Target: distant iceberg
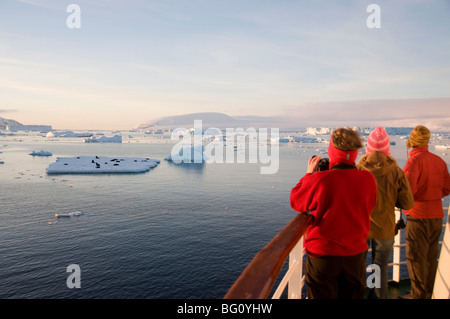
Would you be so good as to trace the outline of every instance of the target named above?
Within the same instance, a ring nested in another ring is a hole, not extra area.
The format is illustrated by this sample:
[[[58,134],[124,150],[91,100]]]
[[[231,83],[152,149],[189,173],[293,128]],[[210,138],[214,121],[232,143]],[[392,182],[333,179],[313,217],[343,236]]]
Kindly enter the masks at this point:
[[[450,144],[446,145],[435,145],[435,149],[450,149]]]
[[[122,173],[140,173],[148,171],[157,166],[160,162],[159,160],[144,158],[117,158],[93,156],[81,156],[75,157],[57,158],[56,162],[50,164],[47,170],[47,174],[81,174]]]
[[[322,143],[324,139],[312,137],[296,136],[289,136],[287,137],[279,138],[279,143],[287,143],[291,142],[298,143]]]
[[[46,135],[47,138],[62,137],[90,137],[94,135],[91,133],[77,133],[70,131],[63,131],[59,132],[55,131],[50,131],[52,132],[48,132]]]
[[[305,134],[308,135],[330,135],[333,130],[333,128],[327,127],[307,127],[306,130]],[[411,127],[385,127],[385,129],[388,135],[409,135],[413,128]],[[374,128],[368,127],[352,127],[353,129],[363,135],[368,135],[372,132]]]
[[[112,137],[101,136],[97,137],[92,136],[88,138],[85,138],[84,141],[86,143],[122,143],[122,136],[116,135]]]
[[[293,136],[292,139],[294,142],[301,143],[320,143],[321,141],[321,139],[317,138],[313,138],[303,137]]]
[[[306,130],[306,134],[309,135],[325,135],[330,134],[332,130],[331,128],[323,127],[308,127]]]
[[[54,155],[52,153],[47,151],[42,150],[38,152],[34,151],[29,154],[29,155],[34,156],[50,156]]]

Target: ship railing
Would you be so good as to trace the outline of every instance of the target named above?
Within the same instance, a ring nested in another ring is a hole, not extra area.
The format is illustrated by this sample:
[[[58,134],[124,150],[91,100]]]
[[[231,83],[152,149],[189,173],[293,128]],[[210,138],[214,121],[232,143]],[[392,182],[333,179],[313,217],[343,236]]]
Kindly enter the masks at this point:
[[[400,269],[401,265],[406,265],[407,263],[406,259],[402,261],[402,250],[407,244],[403,241],[402,232],[399,231],[397,235],[396,235],[394,239],[393,254],[392,263],[389,263],[389,267],[392,267],[392,276],[391,280],[395,282],[400,282],[401,278],[401,274]],[[396,207],[395,212],[397,220],[401,217],[401,210]],[[443,229],[443,233],[447,224],[445,223],[442,225]],[[443,207],[444,210],[448,210],[450,207]],[[439,241],[439,245],[442,245],[443,241]]]
[[[294,278],[298,279],[301,274],[302,260],[296,256],[291,255],[303,249],[300,242],[307,228],[312,223],[312,215],[305,213],[299,213],[261,250],[255,256],[231,287],[224,298],[227,299],[267,299],[275,283],[288,255],[290,255],[289,259],[292,264],[292,270],[288,270],[289,275],[284,281],[290,282],[289,286],[298,284]]]
[[[264,299],[269,298],[270,293],[274,290],[274,286],[279,276],[287,257],[289,257],[289,261],[288,268],[271,297],[273,299],[279,299],[288,287],[287,296],[288,299],[302,299],[302,291],[305,281],[303,266],[305,251],[303,247],[303,236],[306,230],[312,221],[312,217],[310,213],[299,213],[261,250],[259,251],[234,283],[224,297],[226,299]],[[402,255],[401,251],[406,245],[402,239],[402,232],[398,231],[394,241],[392,263],[388,264],[392,269],[392,281],[399,282],[401,278],[400,266],[406,264],[406,260],[402,260]],[[401,210],[396,207],[395,212],[397,220],[401,217]]]

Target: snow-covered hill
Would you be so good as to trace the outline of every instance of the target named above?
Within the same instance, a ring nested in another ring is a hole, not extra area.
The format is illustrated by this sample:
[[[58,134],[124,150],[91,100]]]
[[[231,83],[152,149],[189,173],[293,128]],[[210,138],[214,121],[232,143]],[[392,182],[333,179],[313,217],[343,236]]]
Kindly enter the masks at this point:
[[[6,127],[9,126],[21,126],[22,124],[16,121],[11,119],[7,119],[0,117],[0,129],[2,130],[6,130]]]
[[[202,113],[194,113],[175,116],[171,116],[155,119],[140,125],[135,129],[144,130],[163,129],[185,127],[192,127],[195,120],[202,120],[202,128],[212,127],[221,128],[246,127],[276,127],[275,124],[279,125],[279,119],[277,118],[254,116],[233,117],[226,114],[214,112],[206,112]]]

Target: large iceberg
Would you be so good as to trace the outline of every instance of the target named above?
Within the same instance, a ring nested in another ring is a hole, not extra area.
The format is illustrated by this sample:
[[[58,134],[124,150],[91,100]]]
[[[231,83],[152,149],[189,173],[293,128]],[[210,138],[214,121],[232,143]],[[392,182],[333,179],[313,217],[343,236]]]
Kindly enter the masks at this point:
[[[180,148],[181,149],[174,148],[169,156],[166,157],[165,160],[177,164],[189,164],[193,163],[197,164],[201,164],[208,160],[208,157],[204,153],[204,149],[203,145],[199,145],[187,146],[187,145]]]
[[[155,159],[145,158],[124,157],[117,158],[98,156],[81,156],[77,157],[58,157],[56,161],[47,167],[47,174],[79,174],[120,173],[139,173],[148,171],[158,165],[160,161]]]

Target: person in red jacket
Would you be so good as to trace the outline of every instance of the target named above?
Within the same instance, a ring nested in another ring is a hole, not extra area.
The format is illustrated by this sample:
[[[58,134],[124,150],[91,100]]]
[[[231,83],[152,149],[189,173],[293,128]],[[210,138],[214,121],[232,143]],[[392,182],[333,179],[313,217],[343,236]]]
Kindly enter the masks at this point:
[[[403,212],[407,215],[406,234],[406,247],[407,265],[411,281],[411,292],[409,298],[416,299],[431,299],[436,274],[439,245],[439,239],[441,234],[444,214],[443,213],[442,198],[450,194],[450,178],[447,165],[440,157],[428,151],[428,145],[431,133],[425,126],[418,125],[413,129],[407,142],[407,148],[413,148],[403,170],[409,181],[414,198],[414,208]]]
[[[312,299],[349,298],[364,298],[366,283],[366,253],[368,248],[367,241],[370,223],[369,216],[376,203],[377,197],[377,187],[375,177],[371,172],[356,169],[356,161],[358,150],[364,146],[359,134],[355,130],[344,128],[337,128],[332,133],[328,151],[329,159],[329,170],[317,171],[318,163],[322,159],[318,156],[310,158],[306,174],[291,191],[290,199],[291,207],[298,212],[311,212],[313,219],[312,225],[307,229],[304,246],[307,251],[307,258],[305,266],[306,279],[308,290],[308,298]]]

